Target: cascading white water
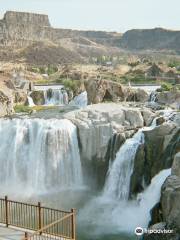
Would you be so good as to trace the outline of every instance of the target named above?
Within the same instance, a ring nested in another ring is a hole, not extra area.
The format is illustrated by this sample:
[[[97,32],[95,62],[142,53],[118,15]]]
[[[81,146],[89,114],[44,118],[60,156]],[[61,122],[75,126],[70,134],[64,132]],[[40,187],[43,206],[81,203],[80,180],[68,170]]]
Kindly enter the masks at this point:
[[[116,156],[116,158],[109,170],[109,174],[105,184],[104,193],[104,195],[109,196],[115,199],[126,200],[128,200],[130,183],[130,179],[133,172],[134,162],[135,155],[139,145],[143,143],[144,141],[144,135],[142,131],[143,130],[139,130],[134,136],[126,141],[120,149]]]
[[[128,200],[130,188],[130,182],[131,176],[133,172],[134,162],[136,152],[139,146],[144,143],[144,135],[143,131],[152,130],[155,126],[156,118],[150,127],[146,127],[138,131],[132,138],[127,140],[120,149],[116,156],[116,158],[110,167],[103,192],[100,196],[94,198],[86,204],[84,208],[80,211],[79,218],[80,223],[85,227],[90,224],[93,229],[93,234],[97,235],[106,234],[116,234],[122,232],[134,233],[135,227],[147,227],[150,219],[150,211],[156,203],[158,203],[160,199],[160,195],[161,187],[167,177],[170,175],[171,171],[170,169],[161,171],[159,174],[152,179],[151,183],[144,192],[138,195],[136,200]]]
[[[82,187],[82,173],[77,136],[76,127],[68,120],[57,120],[53,119],[49,120],[37,119],[15,119],[11,120],[5,119],[0,119],[0,164],[1,168],[0,175],[0,184],[1,194],[3,191],[2,186],[5,190],[6,195],[8,191],[21,192],[30,191],[38,193],[54,190],[58,191],[62,189],[75,188]]]
[[[64,105],[68,104],[68,95],[66,91],[65,90],[57,89],[47,89],[49,90],[44,90],[44,93],[45,105]],[[51,93],[49,97],[48,91],[51,90]]]
[[[139,205],[137,211],[137,215],[139,210],[141,220],[141,226],[143,227],[147,227],[150,220],[150,211],[155,205],[155,204],[159,202],[161,193],[161,188],[163,184],[166,179],[171,173],[171,169],[165,169],[167,170],[163,170],[158,174],[151,180],[151,183],[144,192],[138,195],[137,198],[139,201]]]
[[[83,92],[77,96],[75,97],[74,98],[70,103],[70,105],[74,105],[84,108],[82,107],[86,107],[88,104],[87,92],[85,91]]]
[[[152,91],[149,98],[149,102],[154,103],[156,102],[157,98],[157,92],[153,91],[153,93]]]
[[[32,98],[33,97],[27,96],[29,106],[31,107],[35,106],[34,102]]]

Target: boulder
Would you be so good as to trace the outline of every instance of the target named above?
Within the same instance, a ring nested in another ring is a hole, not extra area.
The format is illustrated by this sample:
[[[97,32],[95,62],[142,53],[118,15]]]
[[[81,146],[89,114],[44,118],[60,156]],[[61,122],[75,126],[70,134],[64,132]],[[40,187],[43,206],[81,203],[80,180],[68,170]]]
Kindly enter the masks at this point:
[[[164,220],[167,224],[167,227],[170,229],[175,229],[179,234],[180,232],[180,177],[179,177],[175,175],[171,175],[171,176],[167,178],[167,179],[163,185],[161,195],[161,200],[163,216]]]
[[[180,152],[176,154],[174,160],[172,168],[172,175],[176,175],[176,176],[180,177]]]
[[[11,99],[7,96],[1,91],[0,92],[0,117],[7,115],[11,115],[14,111],[13,106],[13,100]]]
[[[179,240],[180,235],[175,233],[176,232],[171,232],[173,233],[153,233],[151,234],[145,233],[143,237],[143,240]],[[150,226],[149,230],[170,230],[172,229],[167,229],[166,227],[166,223],[164,222],[159,222],[155,224],[151,226]]]
[[[147,102],[149,100],[149,96],[147,92],[143,89],[138,88],[137,90],[136,88],[135,95],[135,101],[140,102]]]
[[[155,117],[155,114],[150,110],[146,108],[144,108],[141,112],[144,119],[144,125],[147,126],[151,125],[152,122]]]
[[[88,100],[89,104],[95,104],[108,101],[115,102],[128,101],[147,102],[149,97],[145,90],[141,89],[135,89],[128,87],[116,82],[106,80],[98,79],[93,79],[89,80],[85,80],[85,86],[88,96]]]
[[[175,154],[179,151],[180,143],[179,138],[180,130],[176,124],[172,123],[163,123],[162,125],[158,126],[152,130],[144,132],[145,136],[145,161],[144,176],[146,184],[149,184],[152,178],[159,172],[163,169],[170,168],[172,165]]]
[[[17,90],[13,92],[14,102],[16,104],[25,104],[27,101],[27,93],[23,91],[19,90]]]
[[[174,89],[173,89],[169,91],[165,91],[157,93],[157,103],[161,104],[168,105],[176,109],[180,109],[180,90]]]
[[[44,105],[45,103],[44,92],[42,91],[33,91],[30,95],[32,98],[35,105]]]

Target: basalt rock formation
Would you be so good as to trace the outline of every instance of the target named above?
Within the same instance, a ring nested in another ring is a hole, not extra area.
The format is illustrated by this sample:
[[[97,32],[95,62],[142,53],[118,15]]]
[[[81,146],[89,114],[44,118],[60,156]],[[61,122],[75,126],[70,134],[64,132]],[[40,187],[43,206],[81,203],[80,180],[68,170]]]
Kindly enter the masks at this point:
[[[140,30],[136,29],[127,31],[123,36],[121,40],[119,45],[123,48],[131,50],[173,50],[179,52],[180,50],[180,31],[173,31],[160,28],[157,28],[153,29],[146,29]]]
[[[114,41],[115,36],[119,34],[102,31],[80,31],[68,29],[61,29],[53,28],[50,24],[49,19],[47,15],[31,13],[21,12],[17,12],[9,11],[5,13],[4,18],[0,22],[0,43],[6,45],[10,44],[27,45],[35,41],[40,42],[38,41],[43,41],[48,40],[57,43],[62,39],[66,39],[73,38],[75,42],[79,36],[82,40],[83,38],[100,43],[106,43],[106,41],[110,43]],[[84,43],[89,45],[91,41]]]
[[[96,179],[100,188],[103,186],[108,169],[109,165],[109,159],[114,160],[116,154],[120,147],[126,139],[131,137],[139,128],[143,127],[145,122],[140,108],[135,108],[126,106],[121,104],[111,103],[103,103],[99,104],[91,105],[84,109],[68,113],[64,117],[69,119],[76,125],[78,129],[79,143],[81,154],[82,162],[85,166],[84,168],[89,172],[84,174],[84,176],[93,176],[92,179]],[[149,114],[149,118],[152,119],[153,113]],[[147,115],[146,120],[147,122]]]
[[[130,30],[123,34],[115,32],[95,31],[82,31],[67,29],[53,28],[50,23],[47,15],[31,13],[9,11],[5,13],[4,17],[0,22],[0,46],[21,47],[30,46],[35,43],[49,43],[57,45],[68,50],[72,53],[80,54],[82,58],[92,56],[101,56],[106,53],[112,54],[116,54],[120,53],[120,49],[134,50],[141,50],[174,51],[178,53],[180,50],[180,31],[172,31],[159,28],[155,29],[135,30]],[[11,58],[20,58],[20,56],[15,55],[11,55]],[[7,54],[2,53],[3,59],[7,58]]]
[[[160,203],[157,204],[152,211],[152,219],[150,228],[153,229],[164,229],[173,230],[173,234],[150,234],[145,236],[144,239],[147,240],[179,240],[180,238],[180,206],[179,208],[180,195],[180,153],[177,153],[174,158],[174,159],[172,167],[172,175],[168,177],[162,187],[161,192],[161,199]],[[162,226],[162,228],[158,227]]]
[[[173,163],[174,157],[180,150],[180,137],[179,139],[180,133],[179,122],[180,114],[176,113],[173,118],[171,122],[165,122],[151,130],[143,132],[145,139],[144,144],[140,145],[137,151],[134,163],[134,170],[131,178],[130,197],[132,197],[138,193],[141,192],[145,185],[149,185],[152,178],[162,170],[165,169],[171,168]]]
[[[133,89],[129,87],[125,86],[122,85],[122,84],[111,81],[99,79],[90,79],[92,80],[88,80],[85,82],[85,86],[88,96],[88,103],[91,104],[95,104],[100,103],[106,101],[120,102],[123,101],[131,101],[144,102],[148,101],[149,96],[148,95],[146,91],[142,89]]]

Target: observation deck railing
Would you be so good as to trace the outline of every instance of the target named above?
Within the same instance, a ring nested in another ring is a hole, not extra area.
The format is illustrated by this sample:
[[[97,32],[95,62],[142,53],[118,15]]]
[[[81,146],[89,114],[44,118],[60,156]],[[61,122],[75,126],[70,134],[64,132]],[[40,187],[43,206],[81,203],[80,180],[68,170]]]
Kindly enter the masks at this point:
[[[25,230],[25,236],[24,240],[47,240],[51,239],[68,240],[76,240],[75,208],[70,211],[63,211],[45,207],[41,206],[41,204],[39,201],[38,205],[31,204],[15,201],[9,200],[7,196],[4,199],[0,197],[0,223],[5,225],[7,227],[11,226],[19,228]],[[27,230],[33,231],[33,234],[27,234]]]

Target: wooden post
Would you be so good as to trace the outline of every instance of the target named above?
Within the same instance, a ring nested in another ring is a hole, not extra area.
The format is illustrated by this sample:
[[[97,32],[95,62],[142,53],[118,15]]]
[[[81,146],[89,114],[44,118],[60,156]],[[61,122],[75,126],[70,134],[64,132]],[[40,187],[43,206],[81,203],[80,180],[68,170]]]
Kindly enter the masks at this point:
[[[8,221],[8,198],[9,197],[5,196],[5,216],[6,222],[6,226],[7,228],[9,224]]]
[[[39,231],[42,227],[41,218],[41,204],[42,203],[38,202],[38,229]],[[42,233],[43,232],[40,232],[40,236]]]
[[[72,220],[72,239],[75,240],[76,238],[76,222],[75,221],[76,209],[71,209],[71,211],[73,214],[71,218]]]
[[[25,240],[28,240],[28,234],[29,233],[25,232]]]

